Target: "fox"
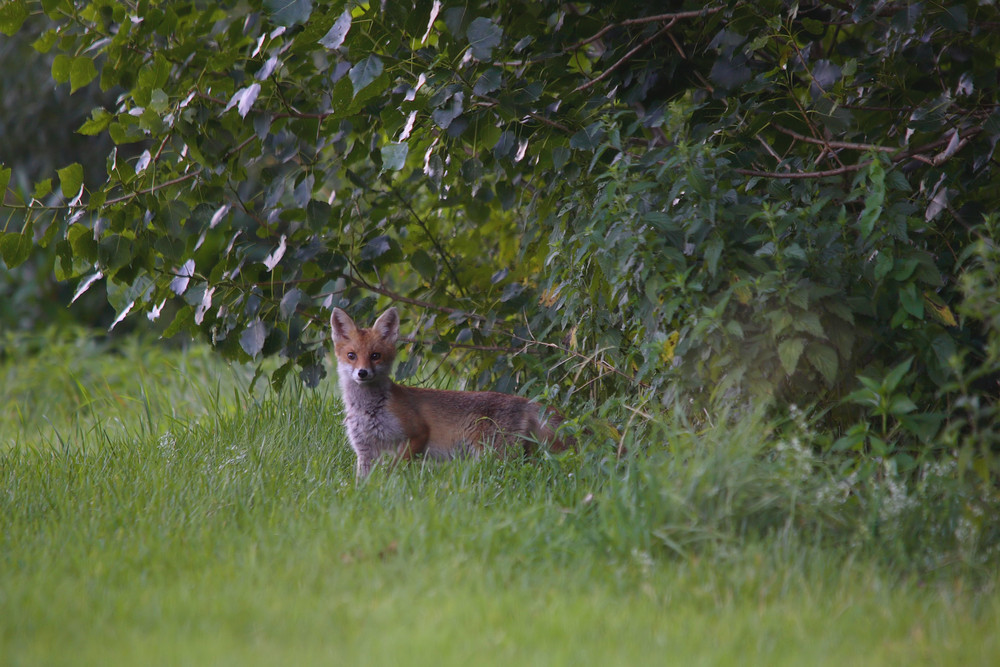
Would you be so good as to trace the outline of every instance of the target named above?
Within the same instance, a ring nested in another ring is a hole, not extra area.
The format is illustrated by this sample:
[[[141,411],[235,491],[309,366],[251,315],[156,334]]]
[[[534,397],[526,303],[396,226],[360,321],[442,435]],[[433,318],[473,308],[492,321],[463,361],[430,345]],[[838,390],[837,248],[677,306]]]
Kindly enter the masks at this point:
[[[395,306],[385,310],[369,329],[359,328],[345,310],[334,307],[331,314],[330,324],[340,388],[345,409],[344,420],[349,442],[356,455],[356,479],[361,480],[368,476],[375,462],[384,454],[392,454],[393,464],[420,456],[437,460],[450,459],[467,455],[477,456],[490,447],[501,454],[530,453],[541,444],[554,452],[564,451],[572,445],[572,438],[557,436],[556,430],[564,420],[559,411],[544,407],[524,397],[491,391],[458,391],[402,386],[391,380],[392,367],[397,353],[400,319]]]

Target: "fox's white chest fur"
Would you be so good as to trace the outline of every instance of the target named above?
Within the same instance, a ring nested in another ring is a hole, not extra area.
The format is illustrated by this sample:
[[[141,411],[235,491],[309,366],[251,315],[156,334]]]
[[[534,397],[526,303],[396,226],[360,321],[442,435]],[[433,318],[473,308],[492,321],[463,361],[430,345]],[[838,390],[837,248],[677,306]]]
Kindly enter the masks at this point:
[[[359,476],[367,475],[374,460],[384,453],[394,451],[407,440],[404,430],[396,417],[388,408],[390,394],[388,385],[360,385],[352,379],[352,369],[347,368],[339,371],[342,394],[345,405],[345,423],[348,439],[357,456],[357,472]]]

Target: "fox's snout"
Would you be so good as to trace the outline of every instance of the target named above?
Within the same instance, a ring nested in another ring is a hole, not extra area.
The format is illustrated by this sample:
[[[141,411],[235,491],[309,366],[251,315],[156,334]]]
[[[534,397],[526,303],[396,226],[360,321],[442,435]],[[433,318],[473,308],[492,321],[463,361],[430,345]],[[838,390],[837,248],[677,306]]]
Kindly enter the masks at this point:
[[[367,382],[375,377],[375,372],[366,368],[355,368],[352,375],[355,381],[361,383]]]

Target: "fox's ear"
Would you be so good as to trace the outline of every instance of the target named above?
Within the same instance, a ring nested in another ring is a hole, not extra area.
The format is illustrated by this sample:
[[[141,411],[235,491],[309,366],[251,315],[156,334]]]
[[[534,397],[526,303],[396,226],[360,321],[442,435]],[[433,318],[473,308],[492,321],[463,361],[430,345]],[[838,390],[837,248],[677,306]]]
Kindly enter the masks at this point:
[[[335,307],[332,311],[330,321],[332,339],[336,343],[348,340],[357,330],[355,323],[351,318],[344,310]]]
[[[399,331],[399,318],[397,310],[394,307],[390,307],[374,322],[373,329],[378,336],[387,341],[393,343],[396,341]]]

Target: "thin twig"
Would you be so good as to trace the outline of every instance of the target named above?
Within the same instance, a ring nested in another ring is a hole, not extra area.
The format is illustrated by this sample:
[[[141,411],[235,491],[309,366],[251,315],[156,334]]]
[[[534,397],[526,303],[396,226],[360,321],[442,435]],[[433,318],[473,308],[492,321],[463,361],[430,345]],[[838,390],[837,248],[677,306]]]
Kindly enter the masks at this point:
[[[129,201],[141,195],[150,194],[164,188],[179,184],[197,177],[202,172],[201,168],[194,171],[151,187],[123,195],[112,199],[106,200],[102,206],[105,206]]]
[[[665,21],[675,22],[681,19],[698,18],[723,11],[723,5],[704,9],[673,13],[661,14],[653,16],[629,19],[607,25],[592,36],[566,48],[564,52],[572,51],[599,39],[608,32],[619,27]]]
[[[820,171],[802,172],[771,172],[740,168],[735,169],[736,172],[744,175],[766,178],[779,179],[807,179],[831,177],[850,173],[861,170],[871,164],[872,160],[867,160],[863,162],[834,169]]]
[[[458,277],[457,273],[453,265],[449,254],[430,229],[408,200],[394,187],[390,183],[389,188],[392,193],[404,206],[423,231],[440,256],[455,285],[458,289],[462,296],[467,296],[467,293]]]
[[[849,149],[893,153],[889,158],[895,163],[907,160],[915,160],[933,166],[938,166],[966,146],[972,138],[981,132],[982,128],[975,127],[968,130],[951,150],[946,147],[950,145],[954,135],[950,133],[944,137],[909,151],[903,151],[874,145],[860,144],[841,145],[840,147]],[[741,168],[734,169],[738,173],[749,176],[778,179],[805,179],[822,178],[841,175],[858,171],[870,165],[872,161],[867,160],[859,163],[828,170],[804,172],[774,172]],[[774,127],[800,141],[828,147],[837,147],[837,143],[846,144],[848,142],[826,142],[803,136],[775,125]],[[933,157],[928,157],[923,153],[946,145],[944,150]]]
[[[863,151],[873,151],[890,153],[899,152],[898,148],[859,143],[822,140],[807,136],[773,123],[772,122],[771,126],[780,132],[797,140],[830,148]]]
[[[580,92],[589,88],[601,81],[633,57],[639,51],[668,31],[676,24],[677,19],[673,19],[666,25],[625,54],[623,57],[602,72],[601,74],[590,81],[577,87],[573,92]]]

